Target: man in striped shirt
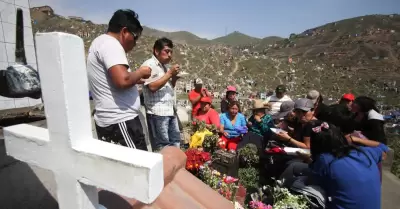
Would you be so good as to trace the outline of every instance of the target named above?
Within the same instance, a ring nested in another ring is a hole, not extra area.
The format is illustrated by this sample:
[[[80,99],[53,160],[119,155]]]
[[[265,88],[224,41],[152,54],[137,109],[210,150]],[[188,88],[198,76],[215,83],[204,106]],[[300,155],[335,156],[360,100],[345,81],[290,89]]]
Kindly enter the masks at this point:
[[[166,38],[161,38],[156,41],[153,48],[153,56],[142,64],[142,67],[147,67],[151,68],[151,74],[150,78],[146,79],[143,88],[144,101],[147,112],[147,117],[151,142],[152,142],[152,149],[157,152],[166,146],[173,146],[180,147],[180,132],[177,118],[175,114],[175,94],[174,89],[180,69],[179,65],[175,65],[168,67],[172,57],[173,47],[173,42]]]

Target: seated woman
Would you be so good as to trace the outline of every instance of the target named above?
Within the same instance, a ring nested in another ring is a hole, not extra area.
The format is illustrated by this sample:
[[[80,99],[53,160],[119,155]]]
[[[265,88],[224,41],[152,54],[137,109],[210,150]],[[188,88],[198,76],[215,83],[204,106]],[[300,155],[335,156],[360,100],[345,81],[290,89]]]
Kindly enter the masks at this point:
[[[222,147],[231,151],[231,150],[235,151],[239,142],[241,139],[241,134],[245,133],[246,131],[246,120],[243,114],[239,112],[240,108],[240,106],[238,102],[237,101],[233,101],[228,104],[228,112],[222,113],[220,116],[220,132],[222,133],[221,140],[225,143],[225,147]]]
[[[263,137],[268,133],[270,132],[270,128],[273,128],[274,126],[273,120],[271,116],[267,114],[266,113],[266,109],[267,107],[263,105],[263,101],[261,100],[254,100],[253,105],[253,106],[250,110],[254,111],[252,115],[249,119],[248,125],[249,129],[249,133],[253,133]]]
[[[209,97],[202,97],[200,100],[200,107],[195,116],[195,118],[201,121],[204,121],[208,127],[212,125],[215,125],[218,129],[220,126],[220,120],[218,112],[212,108],[211,109],[212,99]]]
[[[327,208],[339,208],[354,209],[358,208],[369,209],[381,208],[381,187],[379,177],[379,170],[377,164],[382,160],[383,152],[388,152],[388,147],[380,143],[365,139],[355,138],[355,142],[361,144],[368,145],[371,147],[357,147],[351,144],[344,136],[339,128],[331,124],[322,123],[312,129],[311,138],[311,152],[312,160],[310,164],[311,175],[310,178],[315,184],[321,186],[325,191],[328,197],[332,197]]]
[[[238,144],[238,149],[245,146],[247,144],[251,143],[257,146],[258,150],[261,152],[264,146],[264,139],[268,139],[270,135],[270,128],[274,128],[273,118],[268,114],[266,114],[266,110],[268,107],[264,105],[262,100],[253,100],[252,108],[249,109],[253,111],[252,115],[249,119],[247,125],[249,129],[249,132],[243,136],[243,140]]]

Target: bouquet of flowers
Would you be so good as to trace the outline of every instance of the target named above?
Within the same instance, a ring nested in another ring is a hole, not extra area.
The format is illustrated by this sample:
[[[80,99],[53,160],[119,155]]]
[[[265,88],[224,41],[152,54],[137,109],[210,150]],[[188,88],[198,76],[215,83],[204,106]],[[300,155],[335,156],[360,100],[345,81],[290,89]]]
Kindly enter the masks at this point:
[[[239,187],[238,186],[238,179],[230,176],[223,175],[219,172],[216,170],[211,169],[208,165],[208,163],[205,163],[204,165],[200,167],[200,178],[202,181],[227,199],[231,201],[235,202],[236,198],[236,194]]]
[[[260,201],[250,201],[249,206],[250,209],[273,209],[271,205],[267,205]]]
[[[270,186],[266,186],[259,188],[257,193],[250,194],[252,200],[249,204],[249,207],[253,209],[283,209],[292,208],[301,209],[305,209],[309,208],[309,206],[306,197],[302,195],[295,195],[291,194],[287,188],[283,188],[280,181],[276,181],[274,185]],[[266,203],[272,204],[273,206],[267,204]]]
[[[201,166],[206,162],[211,160],[211,156],[210,153],[206,152],[200,151],[198,149],[192,148],[194,149],[188,149],[185,153],[187,157],[186,165],[186,169],[191,172],[193,173],[197,173],[200,167]]]

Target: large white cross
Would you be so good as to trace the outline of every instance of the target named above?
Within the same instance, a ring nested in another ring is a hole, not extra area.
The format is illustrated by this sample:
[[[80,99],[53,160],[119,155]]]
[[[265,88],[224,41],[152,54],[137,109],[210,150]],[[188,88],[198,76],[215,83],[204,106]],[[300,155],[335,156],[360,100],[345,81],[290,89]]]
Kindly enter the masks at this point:
[[[53,33],[40,33],[36,35],[37,56],[48,129],[22,124],[4,128],[6,150],[8,154],[22,161],[53,171],[57,185],[57,197],[60,209],[94,209],[98,207],[98,198],[97,187],[122,195],[139,200],[144,203],[151,203],[156,199],[162,190],[164,184],[162,155],[129,148],[104,142],[93,138],[91,128],[91,120],[88,93],[88,85],[83,41],[78,36],[58,32]]]

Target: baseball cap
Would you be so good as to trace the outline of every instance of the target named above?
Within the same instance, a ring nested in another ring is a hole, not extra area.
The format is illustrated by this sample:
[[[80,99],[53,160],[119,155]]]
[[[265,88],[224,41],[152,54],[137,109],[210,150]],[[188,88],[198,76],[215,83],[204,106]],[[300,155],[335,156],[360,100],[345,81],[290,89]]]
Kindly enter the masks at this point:
[[[212,103],[212,99],[209,97],[202,97],[200,100],[200,102],[203,102],[211,104]]]
[[[310,91],[309,91],[307,95],[307,99],[313,100],[312,101],[314,104],[320,96],[320,93],[316,90],[312,90]]]
[[[195,79],[195,84],[203,84],[203,82],[200,78],[196,78],[198,79]]]
[[[294,105],[294,109],[299,109],[304,111],[308,111],[307,112],[314,108],[314,102],[311,100],[307,98],[303,98],[296,100]]]
[[[283,85],[279,85],[277,86],[275,91],[278,93],[285,93],[286,91],[286,87]]]
[[[283,118],[294,109],[295,102],[291,101],[285,101],[281,104],[279,112],[273,115],[272,118],[275,119],[279,119]]]
[[[236,88],[233,86],[228,86],[226,91],[229,92],[236,92]]]
[[[353,94],[349,93],[345,94],[342,96],[342,99],[345,99],[350,101],[354,101],[355,100],[355,96]]]

